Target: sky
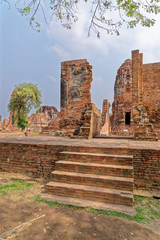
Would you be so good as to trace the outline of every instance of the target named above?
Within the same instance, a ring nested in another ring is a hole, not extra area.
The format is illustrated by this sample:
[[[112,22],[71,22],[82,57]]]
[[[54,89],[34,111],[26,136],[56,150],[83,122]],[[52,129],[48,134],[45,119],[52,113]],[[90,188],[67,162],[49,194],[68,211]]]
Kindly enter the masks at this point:
[[[91,91],[92,102],[101,110],[103,99],[108,99],[112,104],[114,96],[114,86],[117,70],[126,59],[131,58],[131,51],[138,49],[143,53],[143,63],[160,62],[160,16],[158,16],[156,25],[151,28],[138,27],[134,29],[128,29],[124,26],[120,31],[120,36],[103,34],[103,36],[99,39],[94,35],[88,38],[87,33],[89,18],[88,13],[88,9],[82,6],[79,12],[79,21],[73,26],[71,30],[66,30],[56,22],[52,21],[49,25],[42,23],[40,33],[32,30],[28,23],[26,17],[22,17],[12,5],[10,10],[5,4],[0,5],[0,113],[3,119],[8,117],[9,113],[7,107],[12,92],[16,85],[20,83],[29,82],[36,84],[42,93],[42,105],[55,106],[59,111],[60,107],[60,80],[61,62],[63,61],[86,58],[93,68],[93,79]]]

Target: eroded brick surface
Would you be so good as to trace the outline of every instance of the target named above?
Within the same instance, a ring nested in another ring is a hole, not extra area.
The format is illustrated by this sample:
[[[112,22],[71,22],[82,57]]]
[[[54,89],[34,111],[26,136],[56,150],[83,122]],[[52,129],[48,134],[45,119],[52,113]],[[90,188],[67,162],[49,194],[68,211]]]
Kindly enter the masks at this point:
[[[39,113],[44,113],[48,122],[48,123],[52,121],[56,118],[57,118],[59,112],[58,111],[56,107],[52,106],[41,106],[40,111],[39,109]]]
[[[160,122],[156,121],[160,119],[159,111],[160,107],[160,63],[147,64],[143,64],[143,55],[139,53],[139,49],[132,52],[132,88],[133,112],[134,130],[135,134],[134,135],[136,140],[158,140],[158,136],[160,139]]]
[[[102,115],[101,124],[101,128],[100,135],[103,136],[108,136],[110,133],[110,119],[109,114],[110,102],[106,99],[103,100],[102,111]]]
[[[132,112],[132,60],[128,59],[121,65],[122,66],[118,69],[114,88],[114,101],[112,105],[112,115],[110,119],[111,121],[111,134],[114,135],[128,136],[133,135],[133,131]],[[128,122],[126,119],[128,115]]]
[[[50,122],[48,127],[43,128],[42,133],[51,133],[55,135],[68,136],[74,136],[88,138],[95,135],[95,134],[99,133],[100,129],[99,124],[100,126],[100,111],[95,109],[97,108],[94,105],[91,101],[91,93],[90,93],[92,78],[92,66],[88,63],[86,59],[76,60],[64,62],[61,63],[61,110],[56,119]],[[92,125],[94,121],[94,126]]]

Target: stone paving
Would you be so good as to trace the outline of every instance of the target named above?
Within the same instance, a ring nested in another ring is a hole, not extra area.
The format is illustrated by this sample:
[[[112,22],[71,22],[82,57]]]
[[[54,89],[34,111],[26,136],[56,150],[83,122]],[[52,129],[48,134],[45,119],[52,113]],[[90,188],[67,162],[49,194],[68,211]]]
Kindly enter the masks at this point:
[[[64,137],[44,136],[24,137],[4,137],[0,136],[0,144],[1,142],[14,143],[35,144],[57,145],[74,146],[97,147],[100,147],[105,148],[103,147],[110,148],[121,148],[142,149],[149,149],[160,150],[160,141],[155,141],[157,142],[151,141],[135,141],[131,139],[123,139],[101,138],[94,138],[90,140],[82,139],[72,139]]]

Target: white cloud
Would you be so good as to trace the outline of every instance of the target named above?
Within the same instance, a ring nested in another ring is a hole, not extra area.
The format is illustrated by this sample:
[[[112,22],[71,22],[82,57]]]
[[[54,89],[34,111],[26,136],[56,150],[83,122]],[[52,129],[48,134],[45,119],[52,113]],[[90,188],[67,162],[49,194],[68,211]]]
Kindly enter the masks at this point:
[[[129,29],[125,28],[125,24],[120,31],[120,36],[108,35],[103,32],[103,35],[101,39],[99,39],[94,35],[88,38],[87,33],[89,22],[90,17],[88,9],[82,6],[79,10],[80,13],[78,22],[72,26],[72,30],[67,30],[60,26],[55,25],[53,21],[47,29],[47,33],[50,38],[53,39],[54,43],[51,47],[52,51],[58,55],[62,60],[66,60],[80,58],[90,58],[109,57],[112,53],[112,51],[117,51],[117,56],[124,55],[124,61],[126,57],[129,58],[131,57],[131,51],[137,49],[144,53],[144,62],[152,62],[160,60],[160,49],[159,40],[160,42],[159,28],[158,24],[150,28],[138,27],[134,29]]]
[[[50,74],[49,74],[45,76],[53,82],[57,82],[56,78],[52,75]]]
[[[98,83],[102,83],[104,81],[102,76],[99,75],[94,77],[94,81]]]
[[[69,59],[70,57],[70,55],[62,46],[58,45],[54,45],[50,47],[51,51],[56,53],[61,59]]]
[[[87,31],[86,26],[90,25],[89,24],[89,13],[85,8],[81,8],[80,11],[79,19],[77,23],[73,25],[71,30],[67,30],[60,25],[57,28],[57,25],[53,21],[47,29],[47,33],[50,38],[55,42],[53,46],[51,47],[54,52],[60,56],[62,58],[80,58],[84,58],[92,56],[94,53],[94,55],[98,54],[107,55],[109,50],[107,45],[105,41],[97,38],[98,37],[93,36],[89,37],[87,35]]]

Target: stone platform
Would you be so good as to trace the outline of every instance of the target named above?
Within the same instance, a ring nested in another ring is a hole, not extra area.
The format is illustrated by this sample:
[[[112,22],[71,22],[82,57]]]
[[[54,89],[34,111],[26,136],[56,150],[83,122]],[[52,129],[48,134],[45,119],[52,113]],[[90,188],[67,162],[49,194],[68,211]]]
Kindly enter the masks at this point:
[[[139,149],[147,149],[160,150],[160,141],[156,142],[151,141],[135,141],[131,139],[122,139],[98,138],[94,138],[89,140],[83,139],[72,139],[64,137],[44,136],[24,137],[13,137],[15,136],[8,137],[0,136],[0,143],[15,143],[30,144],[57,145],[70,146],[87,147],[114,148],[118,148]]]

